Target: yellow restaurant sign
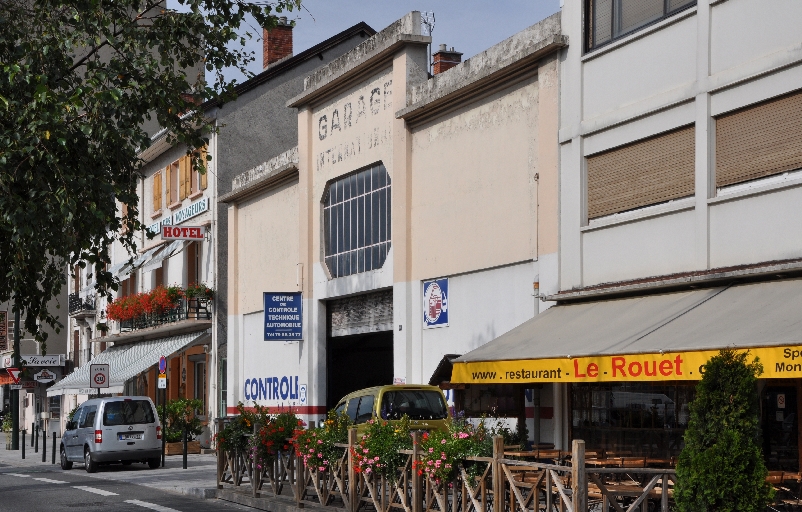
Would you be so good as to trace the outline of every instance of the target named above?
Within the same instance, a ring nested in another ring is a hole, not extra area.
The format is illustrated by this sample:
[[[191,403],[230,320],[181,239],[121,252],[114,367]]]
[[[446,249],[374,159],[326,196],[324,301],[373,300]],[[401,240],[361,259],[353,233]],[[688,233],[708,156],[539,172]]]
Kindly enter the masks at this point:
[[[585,357],[455,363],[452,372],[452,383],[494,383],[501,384],[555,382],[653,381],[678,380],[700,380],[704,372],[704,364],[719,350],[646,354],[594,356]],[[750,355],[759,358],[764,370],[760,378],[802,378],[802,346],[794,347],[749,348]]]

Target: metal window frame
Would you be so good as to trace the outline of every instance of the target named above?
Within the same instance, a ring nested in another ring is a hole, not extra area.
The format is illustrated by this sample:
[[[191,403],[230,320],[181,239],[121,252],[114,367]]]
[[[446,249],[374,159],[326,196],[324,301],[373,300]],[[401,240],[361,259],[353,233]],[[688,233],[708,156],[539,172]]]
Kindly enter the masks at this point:
[[[583,41],[584,53],[589,53],[639,31],[697,5],[696,0],[670,11],[670,4],[671,0],[663,0],[663,15],[656,19],[650,22],[622,33],[616,34],[616,24],[621,15],[620,2],[623,0],[611,0],[610,31],[610,39],[600,44],[594,45],[590,43],[594,39],[592,31],[595,25],[591,23],[591,19],[595,17],[597,0],[585,0],[584,5],[584,18],[583,22],[584,36]],[[620,28],[620,21],[618,25]]]

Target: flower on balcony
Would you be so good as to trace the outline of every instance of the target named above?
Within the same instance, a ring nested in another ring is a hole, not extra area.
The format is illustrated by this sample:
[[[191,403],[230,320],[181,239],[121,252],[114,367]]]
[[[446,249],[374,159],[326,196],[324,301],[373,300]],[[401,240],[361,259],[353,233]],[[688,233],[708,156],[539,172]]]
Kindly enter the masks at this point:
[[[213,290],[202,283],[197,284],[193,283],[188,286],[185,291],[186,297],[189,299],[213,299]]]
[[[112,302],[107,305],[106,312],[108,319],[120,322],[134,319],[144,314],[161,313],[174,309],[179,305],[180,300],[184,295],[184,291],[179,287],[175,286],[167,287],[160,286],[149,292],[142,293],[120,298]]]

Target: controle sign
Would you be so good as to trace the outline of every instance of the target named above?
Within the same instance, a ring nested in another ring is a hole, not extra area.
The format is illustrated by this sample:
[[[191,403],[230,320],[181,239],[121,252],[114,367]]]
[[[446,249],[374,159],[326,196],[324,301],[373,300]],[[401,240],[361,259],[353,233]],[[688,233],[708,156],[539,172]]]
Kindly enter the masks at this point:
[[[291,293],[280,293],[264,292],[264,340],[298,341],[302,339],[302,296],[301,292]]]
[[[171,226],[165,225],[161,227],[161,238],[164,240],[201,240],[204,238],[205,230],[205,226]]]

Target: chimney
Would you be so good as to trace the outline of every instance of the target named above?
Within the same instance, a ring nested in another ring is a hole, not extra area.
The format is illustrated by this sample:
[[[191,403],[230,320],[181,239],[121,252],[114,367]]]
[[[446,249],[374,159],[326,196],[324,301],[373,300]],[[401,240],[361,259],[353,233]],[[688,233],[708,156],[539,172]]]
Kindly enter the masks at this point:
[[[272,30],[263,29],[263,69],[268,67],[271,64],[286,57],[292,56],[293,52],[293,40],[292,27],[286,17],[280,17],[277,24]]]
[[[461,59],[462,53],[455,51],[453,46],[449,51],[446,44],[441,44],[438,51],[433,54],[433,74],[436,75],[441,73],[461,63]]]

